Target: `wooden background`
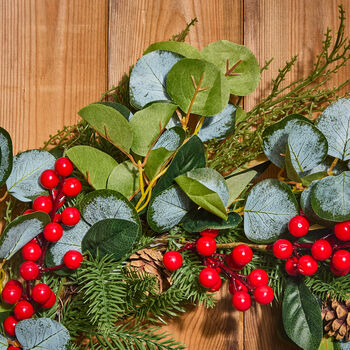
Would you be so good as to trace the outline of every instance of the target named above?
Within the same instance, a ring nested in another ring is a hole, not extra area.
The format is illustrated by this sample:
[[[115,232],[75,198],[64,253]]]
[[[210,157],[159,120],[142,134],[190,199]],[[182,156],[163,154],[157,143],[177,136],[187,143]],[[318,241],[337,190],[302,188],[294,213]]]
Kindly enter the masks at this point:
[[[320,49],[326,27],[336,28],[338,21],[338,0],[16,0],[0,0],[0,125],[8,130],[13,138],[15,151],[41,146],[51,133],[78,120],[77,111],[83,106],[97,100],[103,91],[115,84],[147,47],[152,42],[167,39],[182,30],[191,18],[198,17],[199,23],[191,31],[187,41],[201,49],[214,40],[225,39],[247,45],[256,55],[261,65],[268,59],[275,57],[270,70],[263,74],[262,82],[256,92],[244,100],[246,109],[251,108],[258,99],[265,94],[272,78],[288,58],[299,52],[299,63],[296,71],[290,75],[290,79],[307,74],[312,66],[313,59]],[[171,332],[191,350],[253,350],[296,349],[283,341],[279,334],[280,321],[279,311],[268,307],[254,307],[244,314],[232,310],[229,293],[221,291],[217,308],[208,311],[198,308],[171,322],[164,328]],[[336,84],[349,76],[350,67],[346,67],[329,85]],[[350,15],[350,0],[342,0],[346,11]],[[350,36],[350,23],[346,31]]]

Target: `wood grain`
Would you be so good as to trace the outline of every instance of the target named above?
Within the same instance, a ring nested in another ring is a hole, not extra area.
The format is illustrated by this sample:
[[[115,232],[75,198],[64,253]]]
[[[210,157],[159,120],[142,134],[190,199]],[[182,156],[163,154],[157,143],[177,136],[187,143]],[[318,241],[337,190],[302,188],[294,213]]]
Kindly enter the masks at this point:
[[[75,123],[78,118],[76,112],[83,106],[94,101],[107,87],[106,68],[107,0],[1,0],[0,5],[0,32],[1,38],[0,67],[0,124],[9,131],[13,139],[15,151],[42,146],[44,140],[48,139],[49,134],[66,125]]]

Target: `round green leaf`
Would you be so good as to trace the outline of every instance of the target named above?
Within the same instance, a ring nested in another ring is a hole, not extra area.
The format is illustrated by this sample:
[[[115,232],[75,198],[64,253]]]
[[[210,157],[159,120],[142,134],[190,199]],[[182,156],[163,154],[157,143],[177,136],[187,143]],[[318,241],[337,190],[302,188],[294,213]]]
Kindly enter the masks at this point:
[[[17,338],[24,350],[62,350],[66,350],[66,346],[70,338],[68,330],[59,322],[46,318],[40,318],[36,319],[26,319],[19,322],[16,326],[15,330]]]
[[[323,334],[323,325],[320,306],[315,296],[310,291],[306,285],[302,282],[294,281],[290,280],[285,290],[282,307],[282,315],[284,328],[289,338],[304,350],[317,350],[320,344]]]
[[[73,163],[88,181],[90,185],[96,189],[105,189],[106,187],[108,178],[112,171],[118,164],[111,156],[93,147],[87,146],[76,146],[67,150],[66,154]]]
[[[328,154],[331,156],[344,160],[350,160],[350,98],[343,98],[328,106],[316,121],[316,126],[326,137],[329,145]]]
[[[318,129],[308,122],[299,120],[295,120],[293,129],[289,134],[287,144],[285,162],[287,172],[289,179],[296,181],[300,181],[303,176],[303,173],[314,168],[323,162],[327,156],[328,146],[326,138]]]
[[[216,170],[209,168],[198,168],[190,171],[183,175],[178,176],[175,180],[177,183],[190,199],[201,207],[224,220],[227,220],[227,215],[226,208],[229,197],[229,191],[226,183],[223,177]]]
[[[205,118],[202,126],[198,133],[198,137],[204,142],[208,141],[212,139],[221,140],[231,133],[232,133],[235,127],[235,123],[236,107],[229,103],[224,109],[224,110],[217,114],[211,117]]]
[[[231,69],[237,62],[241,61],[232,72],[240,74],[235,76],[225,75],[225,76],[229,84],[231,94],[242,96],[246,96],[255,90],[260,80],[260,68],[256,58],[252,52],[245,46],[224,40],[211,43],[202,50],[202,54],[205,59],[218,66],[220,70],[224,75],[227,71],[227,63]]]
[[[2,186],[10,175],[12,170],[13,162],[13,150],[11,138],[8,132],[4,129],[0,127],[0,186]]]
[[[329,176],[322,179],[316,183],[311,192],[311,202],[312,208],[317,215],[323,219],[331,221],[340,222],[345,221],[350,219],[350,171],[346,171],[337,176]]]
[[[128,160],[116,166],[110,174],[108,179],[107,188],[119,192],[127,198],[131,196],[139,187],[139,173],[137,167],[134,166],[131,161]]]
[[[126,119],[126,120],[130,121],[133,116],[133,114],[127,107],[122,104],[114,102],[108,101],[105,101],[101,102],[96,102],[96,104],[100,104],[111,107],[115,109],[123,115]]]
[[[164,232],[172,228],[179,223],[182,219],[194,206],[190,200],[185,194],[177,185],[173,185],[157,194],[151,201],[148,207],[147,216],[147,220],[149,225],[154,231],[159,232]]]
[[[267,179],[260,182],[252,188],[247,199],[244,211],[244,229],[246,237],[253,242],[262,243],[271,243],[278,239],[278,237],[288,231],[288,224],[291,218],[299,214],[298,204],[290,188],[285,184],[275,179]]]
[[[167,93],[165,84],[168,73],[175,63],[182,59],[182,56],[168,51],[158,51],[153,51],[145,55],[138,60],[131,72],[129,85],[130,93],[130,103],[137,109],[142,109],[151,102],[160,101],[171,101]]]
[[[40,150],[29,150],[15,156],[13,160],[13,168],[11,173],[6,182],[8,192],[13,196],[23,202],[30,202],[38,196],[47,194],[47,191],[40,185],[39,180],[41,174],[45,169],[54,169],[55,157],[48,152]]]
[[[284,168],[285,164],[285,157],[282,155],[285,154],[289,133],[294,129],[296,121],[305,121],[311,123],[308,119],[301,115],[293,114],[286,117],[279,122],[273,125],[266,128],[263,133],[263,149],[265,154],[271,162],[280,168]]]
[[[226,106],[229,100],[230,93],[228,83],[224,76],[217,67],[213,64],[203,60],[184,58],[175,64],[169,72],[166,82],[167,92],[173,100],[183,111],[187,113],[195,92],[195,84],[197,87],[202,78],[202,81],[199,87],[204,90],[199,91],[194,101],[191,109],[191,113],[208,116],[212,116],[222,111]]]
[[[119,260],[129,252],[131,251],[139,235],[139,226],[133,222],[127,220],[117,219],[104,219],[94,224],[89,230],[82,240],[82,248],[83,252],[89,251],[94,257],[100,257],[112,254],[115,259]]]
[[[187,58],[198,58],[198,59],[202,58],[202,56],[198,49],[189,44],[184,42],[170,41],[160,41],[162,42],[157,42],[150,45],[146,50],[143,55],[145,55],[151,52],[158,50],[163,50],[172,52],[178,54]]]

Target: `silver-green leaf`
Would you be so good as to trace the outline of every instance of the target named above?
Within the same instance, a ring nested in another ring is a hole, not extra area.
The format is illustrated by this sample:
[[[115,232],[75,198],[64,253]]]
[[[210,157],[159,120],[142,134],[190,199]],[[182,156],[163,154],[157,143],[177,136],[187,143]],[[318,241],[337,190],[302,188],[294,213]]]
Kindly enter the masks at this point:
[[[8,342],[8,341],[4,336],[0,335],[0,350],[7,350],[9,345]]]
[[[8,132],[4,129],[0,127],[0,186],[2,186],[10,175],[12,170],[13,162],[13,152],[12,141],[10,136]]]

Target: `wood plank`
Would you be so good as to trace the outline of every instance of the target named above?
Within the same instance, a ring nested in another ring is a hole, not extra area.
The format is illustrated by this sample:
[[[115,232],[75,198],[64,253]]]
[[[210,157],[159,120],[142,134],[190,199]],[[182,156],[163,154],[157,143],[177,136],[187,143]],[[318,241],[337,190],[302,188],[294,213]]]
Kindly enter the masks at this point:
[[[106,44],[108,12],[107,0],[74,0],[2,0],[0,4],[0,31],[2,45],[0,50],[0,125],[8,130],[12,136],[15,150],[24,150],[41,146],[50,133],[54,133],[65,125],[75,123],[78,117],[76,112],[83,106],[96,100],[105,89],[107,84],[106,71]]]

